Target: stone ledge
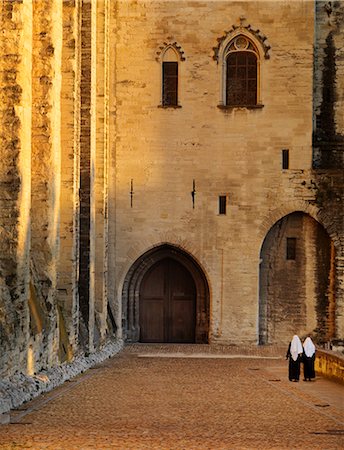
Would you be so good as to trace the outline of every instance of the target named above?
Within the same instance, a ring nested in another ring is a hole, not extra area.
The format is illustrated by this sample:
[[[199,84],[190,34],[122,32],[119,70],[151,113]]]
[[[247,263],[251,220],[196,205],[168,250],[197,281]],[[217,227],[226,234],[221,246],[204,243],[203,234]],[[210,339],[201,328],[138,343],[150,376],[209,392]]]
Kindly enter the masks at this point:
[[[216,106],[221,110],[228,110],[230,111],[236,109],[240,109],[244,110],[249,109],[247,110],[254,109],[260,109],[264,108],[264,105],[262,104],[248,105],[224,105],[220,104]]]
[[[87,356],[81,356],[77,357],[70,363],[64,363],[59,366],[50,369],[33,376],[29,376],[22,374],[17,374],[10,378],[5,380],[0,380],[0,415],[8,412],[12,409],[18,408],[22,404],[31,400],[43,393],[50,391],[65,382],[106,359],[115,355],[123,348],[123,341],[119,339],[107,342],[100,350]],[[6,415],[1,416],[6,418]]]
[[[156,107],[163,109],[179,109],[183,107],[180,105],[159,105]]]
[[[325,377],[344,384],[344,355],[341,355],[332,351],[317,350],[316,354],[315,365],[315,369],[317,373],[322,375]]]

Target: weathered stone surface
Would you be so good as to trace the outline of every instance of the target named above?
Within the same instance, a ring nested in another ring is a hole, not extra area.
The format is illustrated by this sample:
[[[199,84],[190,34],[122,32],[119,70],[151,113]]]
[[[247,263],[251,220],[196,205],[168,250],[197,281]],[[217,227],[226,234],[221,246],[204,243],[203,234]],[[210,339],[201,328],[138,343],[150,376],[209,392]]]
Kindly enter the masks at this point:
[[[1,2],[0,79],[0,236],[0,376],[7,378],[10,386],[46,371],[52,376],[67,364],[95,353],[115,335],[121,338],[124,324],[132,324],[132,334],[139,338],[139,310],[140,282],[152,262],[141,257],[164,245],[188,255],[203,276],[202,307],[197,309],[197,319],[210,343],[258,343],[261,329],[272,330],[265,342],[289,339],[289,334],[314,332],[320,340],[344,339],[344,204],[343,155],[344,115],[343,1],[330,2],[292,1],[161,1],[107,0],[71,1],[20,0]],[[253,42],[257,52],[259,69],[258,108],[229,108],[224,105],[223,78],[225,43],[241,32]],[[167,47],[179,65],[179,106],[173,109],[162,105],[161,64]],[[297,264],[285,260],[285,238],[294,237],[299,241]],[[143,266],[135,286],[129,285],[129,276],[137,260]],[[219,195],[227,198],[227,214],[219,214]],[[282,150],[289,150],[289,168],[281,169]],[[124,288],[133,304],[122,306]],[[26,397],[30,397],[35,385],[29,382]],[[292,224],[295,213],[301,219]],[[285,225],[283,233],[275,230]],[[261,298],[265,289],[267,302]]]
[[[9,379],[0,380],[0,414],[4,413],[12,409],[16,408],[23,403],[32,399],[43,393],[51,390],[97,364],[116,354],[122,349],[123,343],[121,340],[108,340],[104,347],[99,349],[99,351],[88,356],[82,355],[77,357],[70,363],[65,363],[53,368],[41,371],[39,374],[30,376],[23,373],[18,373]]]

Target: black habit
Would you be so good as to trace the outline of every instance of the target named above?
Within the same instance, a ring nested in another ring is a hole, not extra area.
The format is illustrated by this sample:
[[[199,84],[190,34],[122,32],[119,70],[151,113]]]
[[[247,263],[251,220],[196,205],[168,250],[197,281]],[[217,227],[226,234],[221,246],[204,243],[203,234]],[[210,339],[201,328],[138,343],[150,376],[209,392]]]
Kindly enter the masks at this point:
[[[289,358],[289,372],[288,370],[289,381],[299,381],[300,373],[300,365],[302,357],[300,354],[295,362],[293,359],[290,351],[291,343],[289,343],[288,352],[287,350],[286,358]]]
[[[315,372],[314,365],[315,359],[315,355],[314,353],[311,357],[307,357],[305,353],[303,356],[304,374],[304,378],[305,380],[315,378]]]

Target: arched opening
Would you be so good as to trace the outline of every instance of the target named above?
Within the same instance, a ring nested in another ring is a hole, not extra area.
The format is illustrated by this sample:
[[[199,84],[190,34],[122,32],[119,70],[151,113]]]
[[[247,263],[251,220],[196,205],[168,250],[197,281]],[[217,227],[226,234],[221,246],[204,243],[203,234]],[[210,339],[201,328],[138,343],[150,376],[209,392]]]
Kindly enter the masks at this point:
[[[282,218],[271,228],[266,236],[262,246],[260,255],[259,292],[259,344],[267,344],[288,342],[293,334],[305,335],[312,332],[314,338],[319,342],[330,340],[335,336],[335,254],[333,241],[321,224],[303,212],[295,212]]]
[[[176,247],[166,244],[145,253],[132,265],[125,279],[122,295],[122,322],[124,338],[130,342],[174,342],[185,343],[189,342],[202,343],[208,343],[209,325],[209,289],[204,273],[195,260],[187,253]]]
[[[226,105],[242,106],[257,105],[257,86],[258,52],[250,41],[244,36],[240,35],[229,44],[227,51],[225,55],[226,63],[225,70],[226,68]]]

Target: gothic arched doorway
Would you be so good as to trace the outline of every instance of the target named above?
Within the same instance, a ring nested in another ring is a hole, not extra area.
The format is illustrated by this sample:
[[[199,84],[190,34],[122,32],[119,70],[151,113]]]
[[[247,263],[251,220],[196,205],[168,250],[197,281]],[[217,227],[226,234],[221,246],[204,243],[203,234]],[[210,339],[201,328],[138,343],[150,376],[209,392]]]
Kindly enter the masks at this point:
[[[203,271],[193,258],[185,252],[170,245],[163,245],[147,252],[136,261],[129,271],[125,279],[122,296],[122,322],[124,338],[128,341],[133,342],[139,341],[146,342],[207,343],[209,330],[209,291],[207,282]]]
[[[288,342],[294,334],[304,335],[311,332],[317,341],[327,341],[335,336],[335,296],[334,292],[335,278],[335,257],[334,244],[327,232],[322,225],[307,214],[300,212],[294,212],[282,218],[271,228],[266,236],[261,249],[260,258],[259,291],[259,344],[267,344]]]

